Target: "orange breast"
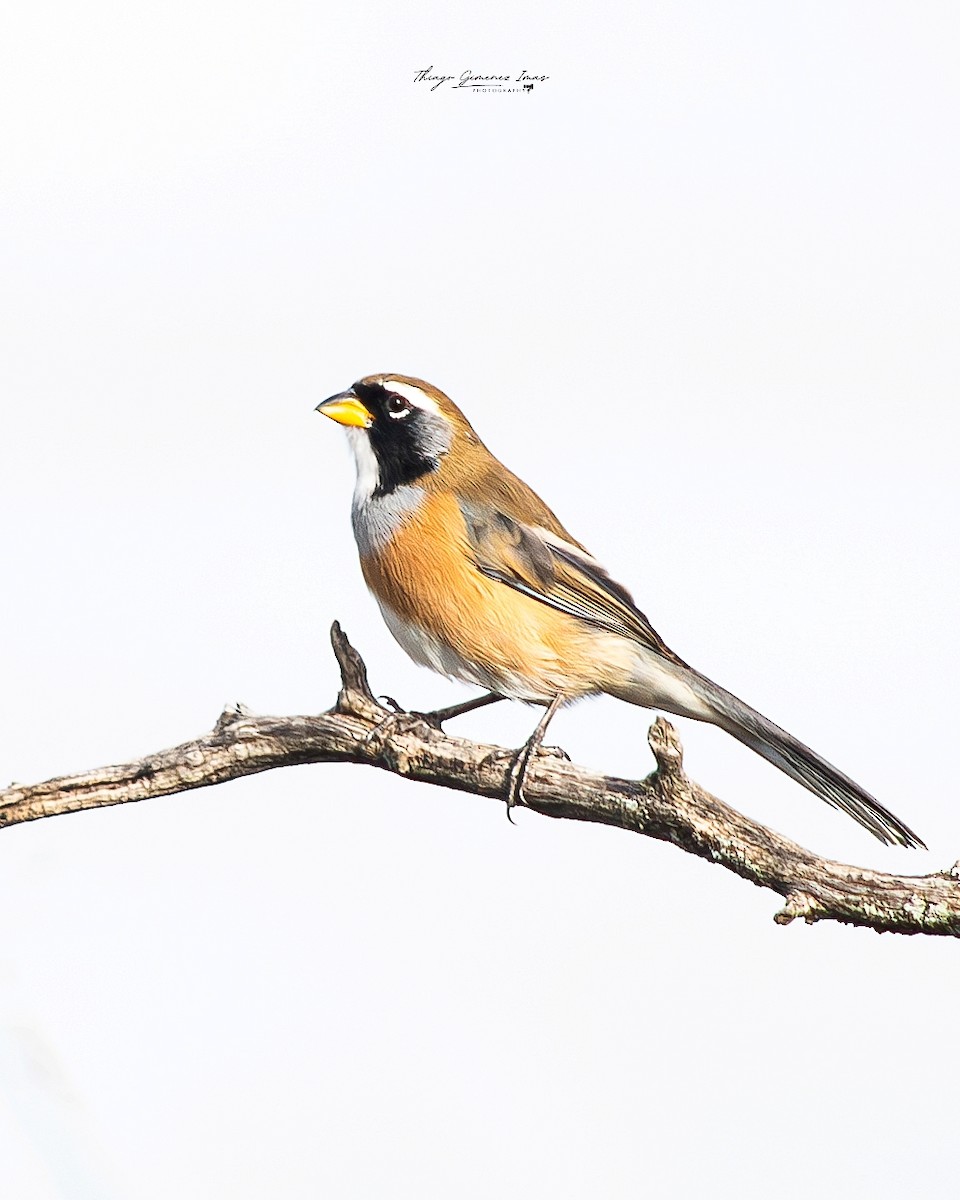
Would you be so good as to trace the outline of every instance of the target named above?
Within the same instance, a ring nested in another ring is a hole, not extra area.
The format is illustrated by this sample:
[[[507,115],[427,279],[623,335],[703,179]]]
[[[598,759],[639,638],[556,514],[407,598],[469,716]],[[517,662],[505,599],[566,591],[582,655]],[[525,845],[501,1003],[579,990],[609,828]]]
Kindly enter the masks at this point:
[[[388,546],[361,559],[364,577],[373,594],[403,621],[455,651],[465,662],[478,665],[494,689],[529,699],[549,699],[561,691],[573,697],[605,690],[611,674],[623,669],[630,654],[626,640],[602,632],[482,574],[475,565],[464,521],[454,496],[444,493],[429,495],[421,506],[407,517]]]

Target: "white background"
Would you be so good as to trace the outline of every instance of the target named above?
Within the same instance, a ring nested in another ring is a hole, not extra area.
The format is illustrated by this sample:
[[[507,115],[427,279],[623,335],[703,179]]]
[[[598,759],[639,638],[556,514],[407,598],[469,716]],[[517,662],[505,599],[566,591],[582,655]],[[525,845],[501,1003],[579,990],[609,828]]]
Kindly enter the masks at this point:
[[[680,722],[690,774],[719,795],[818,852],[866,865],[926,872],[960,858],[956,773],[958,328],[960,324],[959,19],[953,3],[515,5],[464,12],[449,5],[21,3],[2,18],[2,595],[0,779],[27,781],[132,758],[201,734],[230,699],[273,713],[315,712],[332,704],[338,682],[327,630],[338,617],[367,659],[375,687],[422,709],[468,693],[411,665],[390,639],[361,581],[348,521],[353,470],[342,434],[312,409],[369,371],[419,374],[450,392],[487,442],[615,572],[676,651],[834,760],[920,832],[932,853],[889,851],[718,731]],[[954,942],[772,923],[777,898],[659,843],[521,813],[512,829],[498,805],[357,769],[312,766],[133,806],[15,827],[0,836],[0,1194],[20,1198],[769,1196],[896,1197],[956,1186],[958,953]],[[591,767],[640,777],[650,769],[645,712],[605,699],[560,714],[550,737]],[[550,75],[526,96],[431,92],[412,78],[426,68]],[[537,713],[501,705],[463,720],[459,731],[515,746]]]

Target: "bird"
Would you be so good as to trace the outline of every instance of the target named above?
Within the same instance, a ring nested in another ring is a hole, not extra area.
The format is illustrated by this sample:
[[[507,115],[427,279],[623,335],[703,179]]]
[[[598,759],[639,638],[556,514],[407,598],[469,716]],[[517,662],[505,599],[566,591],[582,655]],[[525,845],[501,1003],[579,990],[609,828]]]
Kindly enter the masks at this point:
[[[516,760],[507,795],[507,810],[523,800],[522,781],[530,760],[539,751],[548,724],[560,707],[591,695],[606,694],[635,705],[716,725],[830,805],[844,811],[883,843],[926,848],[920,837],[858,784],[796,738],[684,661],[665,643],[631,596],[565,528],[544,501],[490,452],[456,404],[442,390],[412,375],[371,374],[320,403],[316,410],[344,427],[355,458],[356,478],[351,513],[362,573],[394,638],[414,661],[453,679],[485,689],[485,695],[431,714],[437,723],[504,698],[545,706],[544,714]]]

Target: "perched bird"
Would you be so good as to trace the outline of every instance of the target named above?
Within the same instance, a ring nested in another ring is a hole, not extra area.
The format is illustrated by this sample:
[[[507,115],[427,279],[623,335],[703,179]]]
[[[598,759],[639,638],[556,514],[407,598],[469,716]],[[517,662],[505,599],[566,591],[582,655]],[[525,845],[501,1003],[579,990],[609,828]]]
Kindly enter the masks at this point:
[[[606,693],[633,704],[716,724],[828,803],[843,810],[883,842],[923,848],[920,838],[857,784],[795,738],[684,662],[668,647],[622,586],[567,532],[543,501],[489,452],[457,406],[439,388],[403,374],[369,375],[316,408],[345,427],[356,459],[357,475],[351,515],[363,574],[395,639],[415,661],[447,676],[488,689],[489,694],[435,714],[440,720],[504,698],[546,705],[545,715],[521,752],[507,804],[519,799],[524,770],[540,744],[549,721],[560,706],[591,694]]]

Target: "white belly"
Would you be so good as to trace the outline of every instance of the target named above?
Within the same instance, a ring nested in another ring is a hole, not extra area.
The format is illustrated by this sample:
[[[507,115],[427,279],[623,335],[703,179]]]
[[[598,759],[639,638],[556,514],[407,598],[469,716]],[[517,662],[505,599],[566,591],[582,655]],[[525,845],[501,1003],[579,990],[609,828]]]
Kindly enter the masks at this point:
[[[448,643],[441,641],[421,628],[406,621],[382,601],[378,601],[385,623],[397,641],[413,661],[446,676],[516,700],[547,702],[553,698],[551,693],[531,695],[531,687],[518,675],[513,673],[493,672],[466,658]]]

